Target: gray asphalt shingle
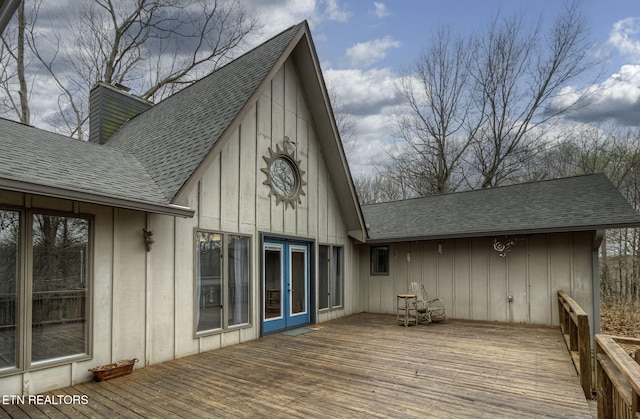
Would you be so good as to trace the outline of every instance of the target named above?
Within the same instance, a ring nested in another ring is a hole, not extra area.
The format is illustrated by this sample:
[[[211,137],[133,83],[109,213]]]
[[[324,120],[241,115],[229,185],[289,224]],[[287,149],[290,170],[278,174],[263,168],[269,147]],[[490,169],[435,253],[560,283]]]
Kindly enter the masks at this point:
[[[604,174],[596,174],[472,191],[448,194],[362,206],[363,212],[371,240],[382,240],[420,238],[473,237],[493,234],[522,233],[540,231],[581,230],[631,225],[640,225],[640,216],[619,192]]]
[[[276,63],[295,36],[307,24],[303,22],[286,30],[235,60],[130,120],[106,143],[109,147],[135,155],[167,196],[172,199],[233,121]]]
[[[74,139],[5,119],[0,119],[0,178],[71,190],[152,203],[168,203],[167,199],[160,188],[153,181],[139,161],[133,156],[120,151]]]
[[[307,27],[304,22],[288,29],[240,57],[125,123],[104,146],[81,141],[4,119],[0,119],[0,178],[74,191],[169,206],[180,188],[189,178],[275,65],[297,33]]]

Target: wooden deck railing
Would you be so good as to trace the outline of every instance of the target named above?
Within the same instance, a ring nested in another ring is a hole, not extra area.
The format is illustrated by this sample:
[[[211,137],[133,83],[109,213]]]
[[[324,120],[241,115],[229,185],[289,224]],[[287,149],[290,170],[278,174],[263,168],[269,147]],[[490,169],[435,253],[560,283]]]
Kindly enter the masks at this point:
[[[86,316],[85,303],[87,293],[85,289],[75,289],[71,290],[49,291],[34,292],[32,298],[32,326],[41,326],[49,324],[69,323],[73,322],[84,321]],[[16,299],[16,294],[0,294],[0,329],[4,328],[15,329],[17,322]]]
[[[626,338],[599,334],[595,336],[596,352],[598,399],[598,418],[613,418],[636,419],[640,418],[640,349],[636,349],[634,357],[629,356],[619,344],[640,345],[640,339]]]
[[[570,296],[563,291],[558,290],[559,318],[560,327],[580,378],[580,382],[586,398],[591,400],[592,394],[592,375],[591,338],[588,315]]]

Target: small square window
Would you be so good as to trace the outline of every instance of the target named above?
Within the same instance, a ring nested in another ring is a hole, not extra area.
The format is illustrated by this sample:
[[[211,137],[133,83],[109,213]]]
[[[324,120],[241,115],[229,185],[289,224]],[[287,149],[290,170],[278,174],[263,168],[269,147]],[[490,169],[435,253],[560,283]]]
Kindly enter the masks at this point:
[[[371,248],[371,275],[389,275],[389,246],[377,246]]]

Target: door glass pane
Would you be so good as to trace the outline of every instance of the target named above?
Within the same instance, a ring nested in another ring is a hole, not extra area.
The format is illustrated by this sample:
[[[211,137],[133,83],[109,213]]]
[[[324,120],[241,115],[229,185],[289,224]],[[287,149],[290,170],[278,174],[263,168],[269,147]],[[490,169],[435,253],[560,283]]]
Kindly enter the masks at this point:
[[[319,273],[319,277],[318,290],[319,294],[318,298],[319,302],[319,309],[324,309],[329,308],[329,246],[319,246],[319,265],[318,269]]]
[[[290,275],[291,297],[291,313],[293,314],[306,312],[306,252],[303,250],[295,249],[291,249],[290,259],[291,269]]]
[[[332,274],[333,281],[332,285],[333,297],[333,307],[342,306],[343,278],[342,247],[333,247],[333,256],[332,260],[333,276]]]
[[[196,312],[196,331],[200,332],[209,330],[220,329],[222,325],[222,261],[221,257],[222,245],[222,236],[219,234],[204,232],[196,232],[196,262],[197,266],[196,281],[196,301],[198,301],[198,306]]]
[[[89,229],[88,219],[35,214],[33,218],[32,315],[32,362],[40,361],[70,355],[87,353],[87,319],[86,315]]]
[[[228,314],[229,318],[228,325],[245,324],[249,322],[249,238],[240,236],[229,236],[228,251],[228,271],[229,275],[228,292],[229,310]]]
[[[265,319],[280,317],[282,316],[282,249],[278,247],[265,247],[264,263],[265,299]]]
[[[16,366],[17,324],[17,287],[19,263],[19,212],[0,210],[0,369],[8,367]]]

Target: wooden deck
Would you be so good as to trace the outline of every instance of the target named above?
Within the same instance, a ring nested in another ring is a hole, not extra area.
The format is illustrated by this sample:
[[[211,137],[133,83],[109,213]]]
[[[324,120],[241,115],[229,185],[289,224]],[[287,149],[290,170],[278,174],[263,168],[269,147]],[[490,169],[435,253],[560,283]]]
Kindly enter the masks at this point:
[[[313,331],[296,336],[279,334],[254,341],[136,370],[130,375],[101,383],[86,383],[48,393],[55,395],[87,395],[88,405],[0,405],[0,412],[13,417],[164,417],[408,417],[432,418],[489,417],[525,417],[592,418],[593,407],[586,401],[559,329],[508,324],[453,321],[408,327],[398,326],[395,316],[360,314],[312,326]]]

